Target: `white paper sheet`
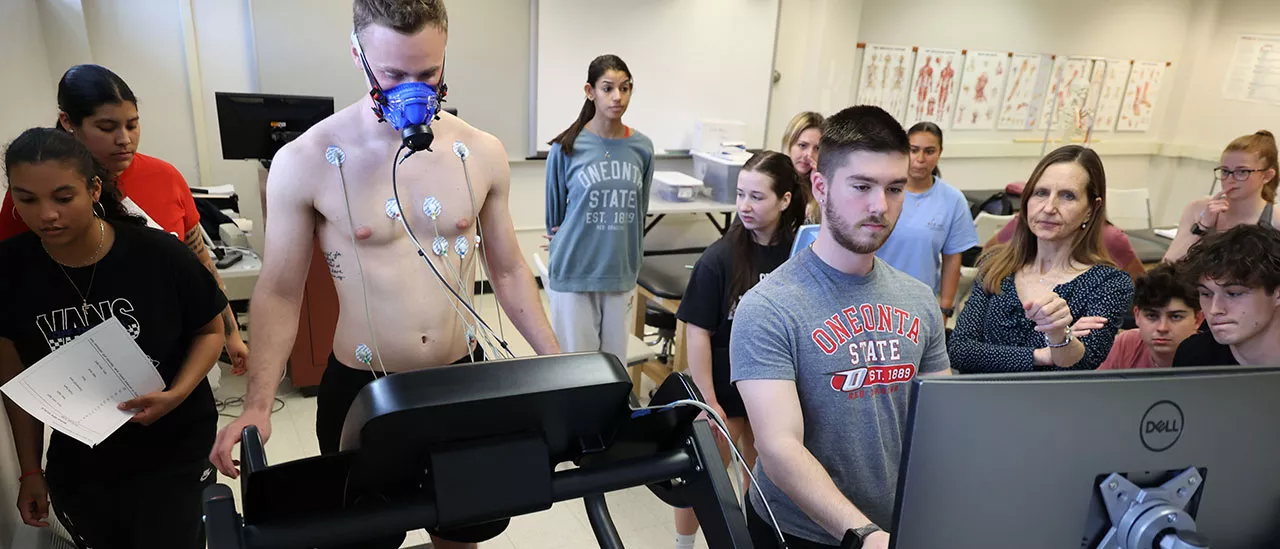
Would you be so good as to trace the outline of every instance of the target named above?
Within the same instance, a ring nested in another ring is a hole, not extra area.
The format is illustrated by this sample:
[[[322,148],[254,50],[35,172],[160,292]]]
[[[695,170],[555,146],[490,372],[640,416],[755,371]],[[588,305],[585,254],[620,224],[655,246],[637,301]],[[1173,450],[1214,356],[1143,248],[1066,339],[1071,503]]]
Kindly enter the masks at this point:
[[[113,317],[81,335],[22,372],[0,388],[3,393],[39,421],[91,447],[96,446],[127,422],[135,413],[116,408],[120,403],[164,388],[164,383],[152,362],[128,334],[119,320]]]

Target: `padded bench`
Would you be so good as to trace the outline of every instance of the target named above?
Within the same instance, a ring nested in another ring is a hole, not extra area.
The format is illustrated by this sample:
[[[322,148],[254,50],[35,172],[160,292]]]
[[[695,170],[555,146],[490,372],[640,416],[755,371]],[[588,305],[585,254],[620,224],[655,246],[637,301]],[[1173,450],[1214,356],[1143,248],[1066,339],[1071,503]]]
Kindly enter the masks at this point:
[[[637,280],[639,299],[633,309],[635,317],[633,327],[635,335],[643,339],[645,324],[646,301],[673,315],[677,312],[692,273],[692,267],[702,254],[675,254],[665,255],[645,256]],[[672,356],[667,368],[657,366],[632,369],[631,374],[634,388],[639,391],[641,373],[649,376],[659,383],[670,373],[683,371],[687,368],[684,329],[684,323],[677,321]]]
[[[1145,265],[1159,263],[1167,252],[1172,241],[1156,234],[1152,229],[1125,230],[1139,260]]]

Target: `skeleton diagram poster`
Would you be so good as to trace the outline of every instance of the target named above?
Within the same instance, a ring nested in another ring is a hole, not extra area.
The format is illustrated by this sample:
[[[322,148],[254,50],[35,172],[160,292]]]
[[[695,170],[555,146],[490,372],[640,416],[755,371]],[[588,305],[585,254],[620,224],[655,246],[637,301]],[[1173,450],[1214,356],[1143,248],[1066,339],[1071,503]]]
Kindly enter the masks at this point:
[[[1136,62],[1133,67],[1122,102],[1116,131],[1146,131],[1150,126],[1153,112],[1158,96],[1160,84],[1166,65],[1161,62]]]
[[[903,122],[906,111],[908,86],[910,81],[909,74],[915,54],[910,47],[877,45],[867,44],[865,51],[860,74],[858,104],[879,106],[899,120]]]
[[[1075,120],[1087,97],[1092,60],[1083,58],[1069,58],[1060,56],[1055,61],[1052,69],[1051,84],[1044,101],[1037,128],[1044,129],[1050,125],[1055,128],[1062,128],[1068,121]]]
[[[1021,54],[1015,53],[1010,61],[1008,78],[997,125],[999,130],[1026,130],[1031,129],[1041,106],[1049,81],[1051,61],[1049,55],[1037,54]]]
[[[963,58],[960,50],[920,48],[916,56],[912,80],[906,123],[925,121],[934,122],[945,128],[954,115],[963,62]]]
[[[1117,59],[1095,60],[1091,81],[1093,82],[1088,100],[1089,106],[1093,111],[1093,131],[1109,132],[1115,129],[1120,106],[1123,100],[1124,89],[1129,77],[1132,66],[1130,61]]]
[[[999,108],[1009,65],[1009,54],[1000,52],[981,52],[969,51],[966,55],[963,75],[961,81],[956,113],[951,129],[964,130],[994,129],[1000,113]]]

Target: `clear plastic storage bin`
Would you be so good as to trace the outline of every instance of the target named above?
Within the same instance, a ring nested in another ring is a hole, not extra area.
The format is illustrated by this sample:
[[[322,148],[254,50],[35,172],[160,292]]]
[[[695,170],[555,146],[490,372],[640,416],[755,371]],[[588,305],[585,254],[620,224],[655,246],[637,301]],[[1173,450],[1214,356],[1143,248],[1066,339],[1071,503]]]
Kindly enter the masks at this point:
[[[702,192],[703,182],[684,173],[667,171],[654,173],[654,187],[660,199],[672,202],[689,202],[695,200]]]

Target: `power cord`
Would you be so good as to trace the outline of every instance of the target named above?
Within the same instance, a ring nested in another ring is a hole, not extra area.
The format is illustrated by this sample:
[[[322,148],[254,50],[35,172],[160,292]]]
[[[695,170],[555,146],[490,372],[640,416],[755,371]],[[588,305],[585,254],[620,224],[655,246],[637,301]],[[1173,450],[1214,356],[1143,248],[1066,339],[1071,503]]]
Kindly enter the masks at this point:
[[[753,484],[759,491],[760,485],[743,458],[731,437],[722,417],[706,403],[692,399],[683,399],[661,406],[657,406],[634,409],[631,415],[632,419],[658,412],[668,411],[681,406],[692,406],[700,409],[713,419],[711,424],[717,428],[729,442],[729,446],[734,458],[735,471],[741,479],[741,467],[746,467],[747,474]],[[761,493],[761,499],[777,534],[781,549],[788,549],[784,535],[772,510],[767,498]],[[742,511],[745,519],[746,510],[744,505]],[[739,497],[746,497],[745,493]]]
[[[240,416],[224,413],[229,408],[244,406],[244,401],[243,397],[229,397],[221,400],[215,401],[215,407],[220,416],[233,418],[237,418]],[[285,409],[286,403],[281,399],[275,396],[273,407],[270,413],[274,414]]]

